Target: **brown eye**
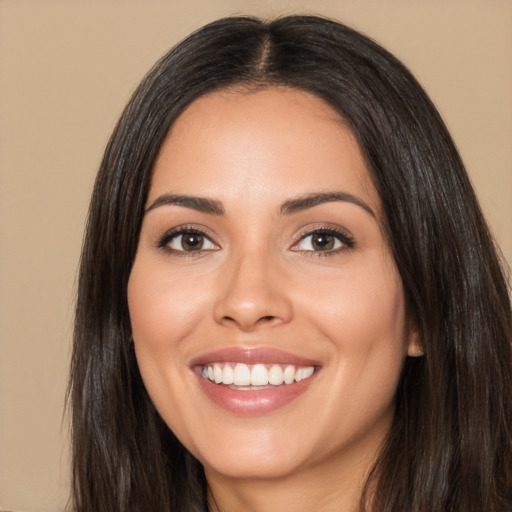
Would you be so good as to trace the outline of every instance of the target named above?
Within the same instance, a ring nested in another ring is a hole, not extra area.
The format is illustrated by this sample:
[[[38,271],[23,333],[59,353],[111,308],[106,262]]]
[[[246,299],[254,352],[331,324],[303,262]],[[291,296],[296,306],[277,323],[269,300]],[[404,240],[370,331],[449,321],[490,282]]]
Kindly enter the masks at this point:
[[[332,235],[325,233],[316,233],[311,236],[311,245],[314,250],[321,251],[332,250],[335,245],[335,239]]]
[[[196,231],[182,231],[171,234],[164,237],[159,244],[160,247],[165,247],[175,252],[196,252],[213,250],[217,250],[218,248],[207,236],[200,232]]]
[[[347,234],[330,229],[324,229],[326,228],[312,231],[304,235],[291,249],[295,251],[317,253],[335,253],[343,249],[348,249],[354,247],[354,243],[352,237]]]
[[[186,233],[181,236],[181,246],[184,251],[191,251],[202,250],[204,243],[204,237],[196,233]]]

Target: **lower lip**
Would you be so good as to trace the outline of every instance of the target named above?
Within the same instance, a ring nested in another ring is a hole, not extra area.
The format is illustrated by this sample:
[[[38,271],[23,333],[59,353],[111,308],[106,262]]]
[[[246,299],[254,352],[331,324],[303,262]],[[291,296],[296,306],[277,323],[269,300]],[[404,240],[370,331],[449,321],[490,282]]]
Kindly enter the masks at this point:
[[[196,374],[200,385],[208,398],[215,404],[225,410],[238,415],[259,415],[271,412],[280,408],[293,401],[306,391],[315,377],[317,372],[307,379],[288,385],[283,384],[274,388],[257,390],[247,390],[241,391],[222,385],[215,384],[199,375]]]

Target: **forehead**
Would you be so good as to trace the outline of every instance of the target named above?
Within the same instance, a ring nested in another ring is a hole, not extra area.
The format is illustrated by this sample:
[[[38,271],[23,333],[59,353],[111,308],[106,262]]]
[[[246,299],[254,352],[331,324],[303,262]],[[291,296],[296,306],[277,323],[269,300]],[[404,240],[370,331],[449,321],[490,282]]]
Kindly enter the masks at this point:
[[[364,196],[375,210],[379,209],[379,199],[370,177],[356,138],[342,117],[323,100],[310,93],[288,88],[281,87],[247,91],[218,91],[204,95],[191,103],[177,119],[168,133],[154,167],[149,200],[154,199],[160,192],[191,193],[232,199],[249,193],[255,199],[267,202],[273,197],[323,191],[339,190]]]

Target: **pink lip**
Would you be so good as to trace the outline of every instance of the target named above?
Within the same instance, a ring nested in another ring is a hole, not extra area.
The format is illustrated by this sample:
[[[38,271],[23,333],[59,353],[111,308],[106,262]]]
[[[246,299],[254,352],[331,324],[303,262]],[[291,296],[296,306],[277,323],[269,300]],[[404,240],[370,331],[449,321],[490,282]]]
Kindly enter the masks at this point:
[[[316,373],[309,378],[293,384],[277,386],[272,389],[266,389],[251,391],[237,391],[226,386],[213,383],[206,379],[196,373],[199,384],[206,395],[213,403],[225,410],[238,415],[252,416],[259,415],[271,412],[287,404],[301,395],[308,389],[316,375]]]
[[[320,366],[319,361],[300,357],[290,353],[276,349],[264,347],[252,348],[231,347],[210,352],[193,359],[190,364],[192,367],[197,366],[203,366],[211,363],[220,362],[239,362],[247,364],[258,364],[256,363],[269,364],[273,363],[282,364],[288,364],[298,366]]]
[[[267,364],[271,363],[286,364],[292,364],[296,366],[319,366],[317,361],[296,356],[280,350],[268,348],[259,348],[255,349],[233,347],[207,353],[196,358],[191,363],[191,367],[202,390],[208,399],[221,408],[237,415],[252,416],[260,415],[274,411],[296,399],[305,392],[314,381],[318,372],[314,373],[310,378],[288,385],[277,386],[270,389],[240,391],[224,385],[215,384],[204,378],[200,374],[199,368],[210,363],[219,362],[241,362],[247,364],[254,364],[258,363]]]

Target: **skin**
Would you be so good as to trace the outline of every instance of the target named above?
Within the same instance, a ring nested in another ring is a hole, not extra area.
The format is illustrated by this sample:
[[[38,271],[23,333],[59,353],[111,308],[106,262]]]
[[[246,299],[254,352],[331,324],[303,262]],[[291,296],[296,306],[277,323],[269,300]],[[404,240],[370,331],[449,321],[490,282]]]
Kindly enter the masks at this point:
[[[392,421],[394,396],[404,358],[421,354],[417,332],[407,319],[403,287],[384,234],[381,204],[355,138],[341,118],[320,99],[308,93],[284,88],[270,88],[262,90],[213,92],[196,100],[183,112],[170,130],[155,165],[137,252],[127,291],[137,359],[145,385],[159,413],[185,446],[203,463],[209,485],[211,509],[224,511],[356,510],[363,483]],[[317,361],[319,367],[306,391],[290,403],[264,414],[247,416],[224,410],[205,397],[190,362],[206,352],[230,347],[271,347]],[[163,234],[178,226],[203,230],[206,236],[202,251],[183,251],[179,236],[160,247]],[[166,193],[210,198],[222,205],[223,215],[202,212],[188,206],[157,202]],[[331,201],[290,213],[281,212],[284,202],[310,194],[342,192],[357,199]],[[328,252],[312,245],[311,231],[328,227],[348,233],[354,244],[339,242]]]

